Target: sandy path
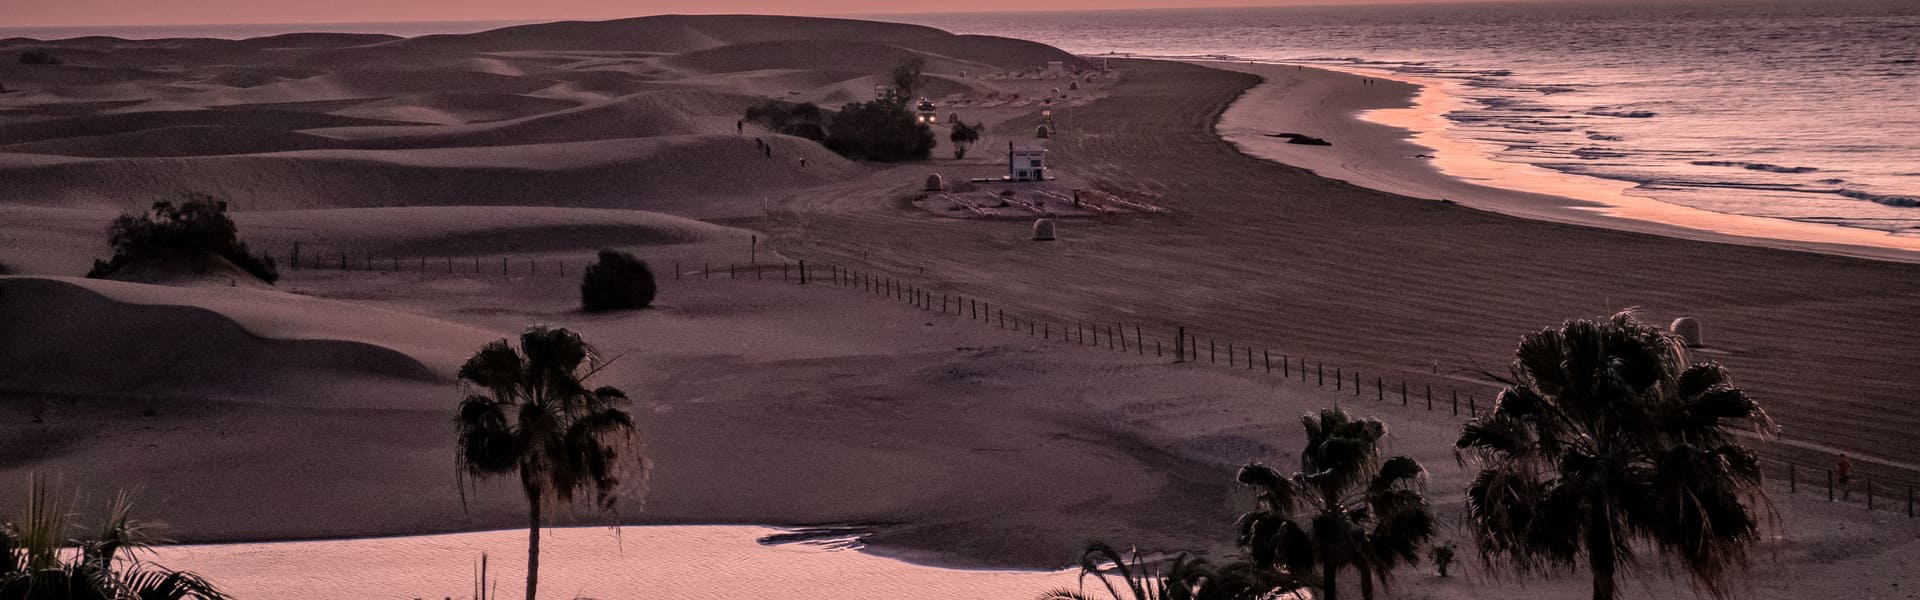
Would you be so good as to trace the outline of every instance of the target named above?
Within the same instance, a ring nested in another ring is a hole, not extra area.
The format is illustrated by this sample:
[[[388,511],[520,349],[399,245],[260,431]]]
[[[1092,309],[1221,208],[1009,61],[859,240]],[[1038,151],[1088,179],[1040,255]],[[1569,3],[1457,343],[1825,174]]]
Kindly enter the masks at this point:
[[[1520,334],[1567,319],[1638,306],[1651,322],[1693,315],[1705,324],[1710,346],[1699,356],[1724,362],[1771,410],[1791,439],[1815,440],[1856,453],[1898,458],[1907,453],[1920,408],[1905,400],[1920,374],[1904,365],[1920,313],[1920,266],[1685,240],[1524,219],[1375,192],[1241,154],[1213,133],[1214,119],[1257,77],[1178,64],[1129,61],[1130,76],[1108,99],[1061,115],[1066,134],[1052,144],[1053,163],[1072,174],[1116,187],[1159,191],[1172,215],[1068,222],[1061,244],[1028,243],[1023,223],[961,223],[901,210],[884,198],[911,192],[932,166],[906,167],[794,197],[780,217],[788,254],[916,274],[923,268],[929,284],[1022,307],[1045,307],[1069,320],[1142,322],[1166,334],[1176,322],[1203,336],[1236,341],[1353,369],[1472,390],[1474,366],[1500,370]]]

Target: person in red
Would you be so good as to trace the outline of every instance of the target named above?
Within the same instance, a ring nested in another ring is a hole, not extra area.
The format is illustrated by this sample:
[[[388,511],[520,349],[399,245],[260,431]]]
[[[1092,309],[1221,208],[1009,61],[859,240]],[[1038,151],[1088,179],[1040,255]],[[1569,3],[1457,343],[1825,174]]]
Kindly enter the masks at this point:
[[[1836,469],[1837,481],[1841,489],[1842,495],[1842,499],[1846,499],[1850,498],[1850,489],[1849,484],[1852,472],[1852,464],[1849,458],[1846,454],[1841,454],[1837,462]]]

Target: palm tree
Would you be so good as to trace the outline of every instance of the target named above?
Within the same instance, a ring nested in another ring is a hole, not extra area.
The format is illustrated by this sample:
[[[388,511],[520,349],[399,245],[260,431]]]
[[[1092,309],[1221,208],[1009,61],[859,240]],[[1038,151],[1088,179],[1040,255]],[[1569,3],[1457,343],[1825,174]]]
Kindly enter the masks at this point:
[[[73,525],[72,496],[54,489],[45,479],[30,474],[28,500],[23,521],[0,525],[0,600],[224,600],[228,597],[198,575],[153,567],[141,562],[135,553],[169,541],[159,535],[160,525],[132,518],[132,493],[120,492],[108,506],[108,516],[96,537],[71,539]]]
[[[1618,571],[1635,564],[1634,542],[1645,542],[1678,558],[1699,589],[1717,598],[1726,597],[1728,571],[1746,564],[1748,551],[1758,538],[1758,516],[1746,499],[1765,504],[1759,461],[1753,452],[1734,441],[1737,428],[1768,436],[1775,429],[1761,406],[1732,384],[1727,370],[1716,364],[1690,364],[1684,347],[1666,333],[1623,312],[1601,321],[1578,320],[1524,337],[1493,412],[1466,425],[1456,448],[1482,469],[1468,487],[1468,513],[1482,557],[1490,563],[1497,557],[1519,572],[1576,565],[1583,557],[1592,575],[1594,600],[1616,599]]]
[[[638,438],[631,416],[622,408],[629,402],[625,394],[614,387],[587,388],[584,382],[606,364],[597,364],[597,352],[575,333],[563,328],[534,327],[521,334],[518,351],[505,338],[486,345],[461,367],[457,377],[469,390],[459,407],[456,419],[458,434],[457,462],[464,496],[466,478],[486,478],[517,473],[529,507],[529,537],[526,598],[535,599],[542,509],[547,504],[566,505],[578,495],[591,492],[597,508],[613,509],[621,482],[623,450],[637,448]],[[634,460],[644,479],[645,460]]]
[[[1298,472],[1288,477],[1265,465],[1251,464],[1239,470],[1238,481],[1256,490],[1257,508],[1238,519],[1239,543],[1257,565],[1303,576],[1319,571],[1321,599],[1331,600],[1338,598],[1338,573],[1349,566],[1358,572],[1362,597],[1371,600],[1375,581],[1385,584],[1392,569],[1417,562],[1419,548],[1434,536],[1435,528],[1431,508],[1418,488],[1425,470],[1416,460],[1402,456],[1380,460],[1379,442],[1386,434],[1386,427],[1376,419],[1355,419],[1337,408],[1301,418],[1308,437]]]
[[[1238,561],[1217,567],[1184,551],[1160,563],[1149,564],[1137,550],[1124,554],[1105,543],[1093,542],[1084,550],[1080,562],[1082,591],[1063,588],[1044,592],[1038,600],[1092,600],[1084,591],[1086,578],[1097,577],[1111,600],[1256,600],[1275,597],[1276,593],[1291,591],[1300,587],[1294,579],[1278,571],[1260,568],[1249,562]]]

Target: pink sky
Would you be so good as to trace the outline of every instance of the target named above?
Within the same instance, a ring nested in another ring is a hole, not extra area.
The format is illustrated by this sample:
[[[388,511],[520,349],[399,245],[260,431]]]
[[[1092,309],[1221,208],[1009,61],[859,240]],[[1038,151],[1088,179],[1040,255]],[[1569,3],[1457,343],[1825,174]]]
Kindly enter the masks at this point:
[[[272,23],[334,23],[357,22],[606,19],[668,13],[746,13],[826,15],[927,12],[1117,9],[1305,4],[1366,4],[1410,1],[1404,0],[969,0],[942,2],[882,0],[600,0],[9,0],[0,27],[32,27],[98,25],[158,25]]]

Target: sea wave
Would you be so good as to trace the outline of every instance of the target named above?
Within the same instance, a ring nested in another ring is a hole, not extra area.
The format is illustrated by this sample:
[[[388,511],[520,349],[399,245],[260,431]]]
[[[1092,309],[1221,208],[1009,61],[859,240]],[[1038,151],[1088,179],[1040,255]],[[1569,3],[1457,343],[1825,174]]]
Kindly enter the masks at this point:
[[[1809,173],[1821,170],[1815,167],[1783,166],[1770,164],[1739,161],[1691,161],[1691,164],[1701,166],[1737,167],[1749,170],[1779,173]]]
[[[1655,112],[1642,110],[1622,111],[1598,110],[1591,110],[1584,113],[1591,116],[1599,116],[1625,118],[1650,118],[1658,115]]]
[[[1833,192],[1838,195],[1859,200],[1864,200],[1888,206],[1903,207],[1920,207],[1920,196],[1885,194],[1878,194],[1856,190],[1840,189]]]

